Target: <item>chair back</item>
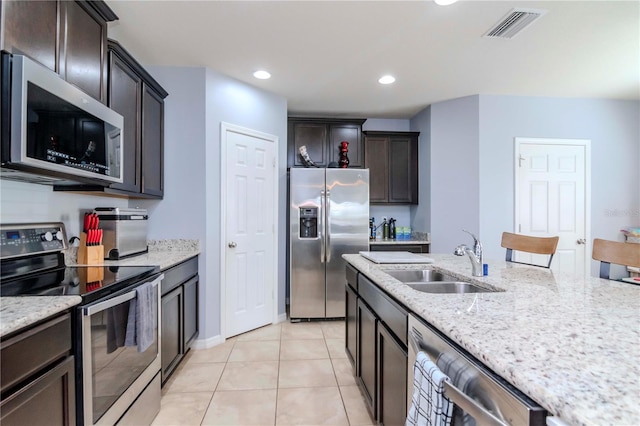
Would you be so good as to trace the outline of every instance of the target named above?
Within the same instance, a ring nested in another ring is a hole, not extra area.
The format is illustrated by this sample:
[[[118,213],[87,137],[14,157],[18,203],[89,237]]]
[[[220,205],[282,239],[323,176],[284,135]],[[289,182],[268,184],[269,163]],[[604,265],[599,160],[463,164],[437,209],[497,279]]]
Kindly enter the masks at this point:
[[[593,243],[592,258],[601,262],[600,267],[600,278],[610,279],[610,263],[627,266],[640,267],[640,244],[619,242],[600,239],[594,239]]]
[[[502,237],[501,246],[507,249],[506,256],[506,261],[526,264],[534,266],[542,266],[523,262],[517,262],[513,260],[513,250],[537,254],[549,255],[549,260],[547,266],[543,266],[549,269],[558,244],[559,238],[558,236],[552,237],[536,237],[516,234],[507,232],[503,232]]]

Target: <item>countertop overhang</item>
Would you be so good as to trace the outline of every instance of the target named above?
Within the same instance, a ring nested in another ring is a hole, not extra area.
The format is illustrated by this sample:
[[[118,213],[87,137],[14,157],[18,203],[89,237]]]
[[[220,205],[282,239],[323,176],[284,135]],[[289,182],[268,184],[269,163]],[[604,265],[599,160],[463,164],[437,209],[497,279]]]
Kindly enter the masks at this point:
[[[489,259],[489,276],[472,278],[469,258],[443,254],[427,254],[436,261],[432,264],[377,265],[358,255],[343,255],[346,260],[394,298],[456,342],[492,370],[535,400],[552,414],[571,424],[597,425],[604,424],[640,424],[640,303],[640,286],[595,278],[555,272],[548,269]],[[429,294],[416,291],[385,273],[382,269],[422,269],[427,268],[443,270],[470,282],[504,291],[500,292],[463,294]]]

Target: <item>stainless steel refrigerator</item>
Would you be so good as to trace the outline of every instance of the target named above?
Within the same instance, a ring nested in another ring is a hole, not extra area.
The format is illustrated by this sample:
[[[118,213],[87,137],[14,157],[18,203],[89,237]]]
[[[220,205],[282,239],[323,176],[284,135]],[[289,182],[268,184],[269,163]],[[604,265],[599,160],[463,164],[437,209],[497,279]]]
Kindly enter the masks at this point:
[[[290,276],[290,319],[336,318],[345,316],[345,262],[341,257],[345,254],[368,250],[369,238],[369,169],[311,168],[291,168],[290,173],[290,226],[289,230]]]

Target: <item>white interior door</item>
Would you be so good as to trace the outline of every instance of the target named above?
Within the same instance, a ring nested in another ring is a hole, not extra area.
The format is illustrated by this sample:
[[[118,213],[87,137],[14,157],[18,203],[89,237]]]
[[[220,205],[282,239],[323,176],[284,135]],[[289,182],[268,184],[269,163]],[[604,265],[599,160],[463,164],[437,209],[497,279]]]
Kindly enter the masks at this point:
[[[590,250],[589,195],[589,178],[590,172],[589,141],[580,140],[530,139],[518,139],[516,141],[516,233],[535,236],[560,236],[558,247],[551,266],[552,270],[575,273],[588,273],[588,262]],[[517,253],[515,258],[520,261],[546,265],[548,256]]]
[[[276,216],[277,203],[276,152],[277,137],[223,123],[221,140],[226,150],[226,167],[223,192],[224,227],[222,231],[223,239],[224,270],[222,287],[225,337],[230,337],[272,323],[274,319],[274,297],[277,272]]]

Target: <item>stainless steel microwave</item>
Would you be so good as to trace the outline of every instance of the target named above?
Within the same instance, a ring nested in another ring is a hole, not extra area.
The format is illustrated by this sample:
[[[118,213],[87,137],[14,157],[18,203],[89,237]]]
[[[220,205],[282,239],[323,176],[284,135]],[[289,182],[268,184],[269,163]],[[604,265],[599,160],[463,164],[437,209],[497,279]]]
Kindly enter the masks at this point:
[[[81,183],[99,184],[105,186],[123,181],[122,160],[123,117],[63,79],[56,73],[24,56],[2,52],[1,71],[1,91],[2,95],[0,119],[2,178],[50,184]]]

